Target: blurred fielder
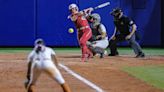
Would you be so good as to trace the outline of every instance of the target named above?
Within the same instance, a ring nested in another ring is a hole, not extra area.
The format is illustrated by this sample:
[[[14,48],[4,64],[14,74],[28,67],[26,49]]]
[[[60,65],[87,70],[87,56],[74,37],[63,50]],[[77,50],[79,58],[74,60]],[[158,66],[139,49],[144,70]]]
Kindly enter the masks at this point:
[[[27,90],[27,92],[34,92],[34,86],[38,78],[43,71],[47,73],[50,77],[58,82],[61,86],[64,92],[71,92],[69,86],[67,85],[60,72],[57,68],[58,64],[55,52],[50,48],[45,46],[44,41],[41,39],[37,39],[35,42],[35,46],[31,53],[29,54],[28,59],[28,63],[27,80],[25,82],[25,87]]]
[[[88,48],[86,44],[89,39],[91,38],[92,34],[91,28],[90,27],[86,18],[90,13],[93,9],[94,8],[89,8],[82,11],[79,11],[79,9],[77,5],[75,4],[70,4],[69,6],[69,10],[71,13],[71,15],[69,16],[71,20],[75,23],[76,28],[78,32],[77,31],[79,44],[80,45],[82,52],[82,56],[81,61],[84,62],[88,60],[86,59],[89,59],[92,55],[92,53]]]

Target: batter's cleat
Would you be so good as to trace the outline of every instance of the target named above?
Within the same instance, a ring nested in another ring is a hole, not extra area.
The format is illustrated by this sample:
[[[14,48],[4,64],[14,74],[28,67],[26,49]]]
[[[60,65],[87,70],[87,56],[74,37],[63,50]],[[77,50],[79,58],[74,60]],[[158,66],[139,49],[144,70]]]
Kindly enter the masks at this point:
[[[87,62],[89,60],[87,58],[83,58],[82,57],[81,62]]]
[[[93,58],[93,54],[91,53],[90,54],[89,53],[87,57],[88,59]]]

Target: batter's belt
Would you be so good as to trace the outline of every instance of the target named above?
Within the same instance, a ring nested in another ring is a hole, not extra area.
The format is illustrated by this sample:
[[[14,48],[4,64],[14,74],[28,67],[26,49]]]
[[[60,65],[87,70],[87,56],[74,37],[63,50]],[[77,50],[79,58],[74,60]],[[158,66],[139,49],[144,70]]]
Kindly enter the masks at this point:
[[[81,27],[77,29],[78,31],[83,30],[89,28],[89,26],[83,26],[85,27]]]

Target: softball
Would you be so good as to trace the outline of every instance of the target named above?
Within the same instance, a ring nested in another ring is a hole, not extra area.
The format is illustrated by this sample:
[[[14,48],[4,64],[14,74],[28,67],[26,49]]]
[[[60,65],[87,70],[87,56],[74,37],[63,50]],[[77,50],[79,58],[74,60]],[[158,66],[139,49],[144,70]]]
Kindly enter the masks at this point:
[[[73,28],[69,28],[68,32],[71,33],[75,32],[74,31],[74,29]]]

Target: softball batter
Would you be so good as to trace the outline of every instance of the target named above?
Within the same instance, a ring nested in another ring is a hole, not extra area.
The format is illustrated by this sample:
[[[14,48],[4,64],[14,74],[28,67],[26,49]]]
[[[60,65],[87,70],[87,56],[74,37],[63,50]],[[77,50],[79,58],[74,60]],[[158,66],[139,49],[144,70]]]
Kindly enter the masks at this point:
[[[61,86],[64,92],[71,92],[69,86],[67,85],[60,72],[57,68],[58,64],[55,52],[50,48],[45,46],[44,41],[41,39],[37,39],[35,42],[35,46],[32,52],[29,54],[28,59],[28,63],[27,80],[25,82],[25,87],[27,90],[27,92],[34,92],[34,86],[38,78],[42,71],[46,72],[49,76],[58,82]],[[54,60],[55,64],[53,62]]]
[[[92,53],[87,46],[87,44],[86,44],[89,39],[91,38],[92,34],[91,28],[90,27],[86,18],[88,15],[93,9],[91,8],[86,9],[82,11],[79,11],[79,9],[77,5],[75,4],[70,4],[69,6],[69,10],[71,13],[70,19],[71,17],[71,19],[75,24],[77,31],[78,35],[78,39],[80,47],[81,47],[82,55],[81,61],[84,62],[88,60],[86,59],[89,59],[92,55]]]

